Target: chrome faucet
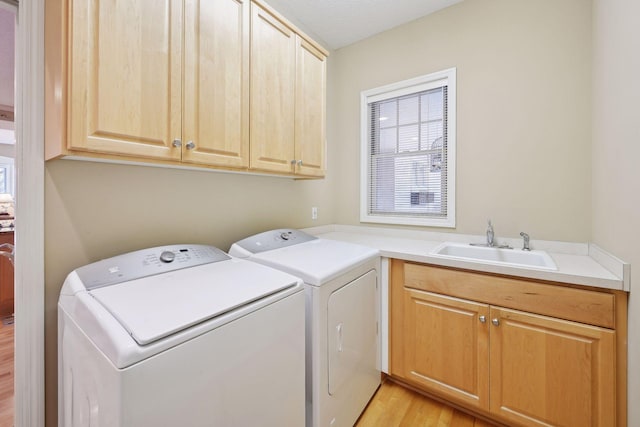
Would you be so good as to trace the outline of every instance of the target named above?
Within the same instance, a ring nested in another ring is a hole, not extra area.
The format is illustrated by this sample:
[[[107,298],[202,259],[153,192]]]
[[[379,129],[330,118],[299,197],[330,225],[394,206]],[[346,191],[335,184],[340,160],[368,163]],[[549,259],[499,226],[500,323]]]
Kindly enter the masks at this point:
[[[486,232],[487,244],[488,247],[492,247],[495,246],[494,237],[494,230],[490,219],[489,218]]]
[[[523,246],[522,250],[526,251],[530,251],[531,250],[529,245],[530,241],[530,236],[526,233],[524,232],[520,232],[520,236],[523,237]]]
[[[514,249],[507,244],[498,245],[495,240],[495,235],[491,220],[488,220],[488,224],[486,232],[486,243],[470,243],[471,246],[486,247],[492,248],[507,249]]]

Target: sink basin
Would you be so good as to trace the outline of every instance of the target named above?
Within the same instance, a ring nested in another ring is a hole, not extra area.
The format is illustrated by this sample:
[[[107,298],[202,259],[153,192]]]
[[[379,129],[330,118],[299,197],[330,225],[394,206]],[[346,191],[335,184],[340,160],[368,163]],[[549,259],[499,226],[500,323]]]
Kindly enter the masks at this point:
[[[488,264],[548,270],[557,270],[555,263],[548,253],[539,250],[525,251],[518,249],[509,249],[493,247],[472,246],[468,244],[445,242],[434,249],[431,254],[436,256],[466,261],[478,262]]]

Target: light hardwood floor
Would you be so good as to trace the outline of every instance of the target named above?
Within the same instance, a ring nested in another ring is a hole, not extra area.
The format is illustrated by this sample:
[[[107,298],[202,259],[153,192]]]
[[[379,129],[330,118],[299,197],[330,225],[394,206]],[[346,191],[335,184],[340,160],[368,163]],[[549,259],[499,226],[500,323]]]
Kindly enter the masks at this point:
[[[14,325],[5,325],[0,322],[0,427],[8,427],[13,426],[14,406]]]
[[[380,387],[377,392],[356,424],[356,427],[398,427],[402,426],[409,427],[492,427],[493,425],[453,408],[428,398],[420,394],[387,380]]]

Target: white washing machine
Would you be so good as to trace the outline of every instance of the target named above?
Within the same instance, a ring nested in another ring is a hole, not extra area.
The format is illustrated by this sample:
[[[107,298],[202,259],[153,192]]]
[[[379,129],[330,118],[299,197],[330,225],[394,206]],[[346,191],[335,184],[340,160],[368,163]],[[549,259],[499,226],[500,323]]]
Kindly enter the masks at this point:
[[[233,259],[217,248],[200,245],[174,245],[142,250],[103,260],[80,268],[69,274],[62,288],[58,305],[58,366],[59,426],[190,426],[302,426],[305,421],[305,346],[304,335],[305,297],[301,280],[289,274],[244,260]]]
[[[379,302],[378,272],[380,260],[378,251],[364,246],[318,238],[297,230],[279,229],[249,237],[234,244],[228,252],[233,256],[243,258],[287,272],[303,279],[307,298],[306,331],[307,335],[306,348],[307,373],[306,396],[307,404],[306,425],[310,427],[352,427],[380,384]]]

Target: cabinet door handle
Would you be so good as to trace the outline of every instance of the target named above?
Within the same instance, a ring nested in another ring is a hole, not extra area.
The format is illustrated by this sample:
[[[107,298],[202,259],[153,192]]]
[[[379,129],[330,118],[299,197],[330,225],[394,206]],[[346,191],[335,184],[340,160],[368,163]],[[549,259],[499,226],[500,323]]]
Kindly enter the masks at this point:
[[[297,160],[297,164],[298,166],[302,166],[303,165],[303,161],[301,160]]]
[[[500,322],[498,318],[494,318],[493,320],[492,318],[492,324],[496,326],[499,326],[500,324]]]
[[[486,316],[482,315],[480,316],[479,317],[479,321],[482,323],[486,323]]]
[[[178,148],[181,147],[182,143],[181,140],[176,138],[176,139],[173,140],[172,145],[174,148]]]
[[[192,141],[188,141],[185,147],[186,147],[187,150],[193,150],[196,146],[194,142]]]
[[[293,159],[290,161],[291,165],[296,165],[297,161],[296,159]]]
[[[341,323],[336,326],[337,334],[337,351],[342,353],[343,349],[343,324]]]

